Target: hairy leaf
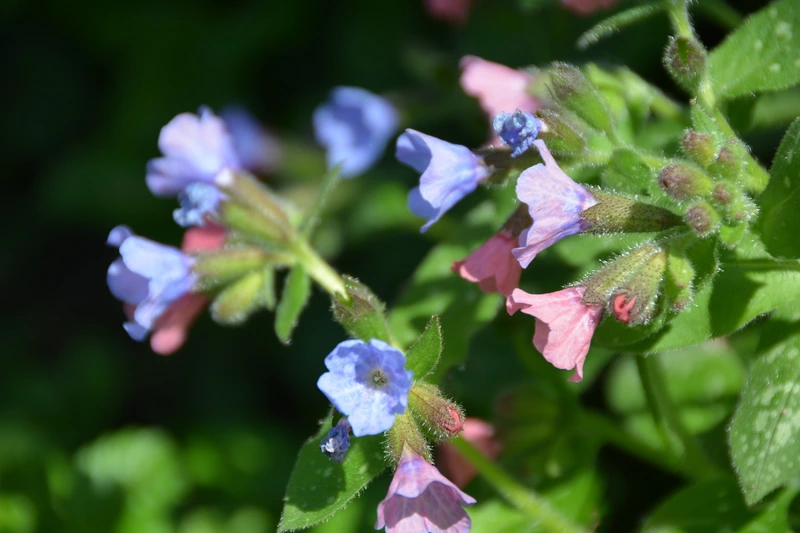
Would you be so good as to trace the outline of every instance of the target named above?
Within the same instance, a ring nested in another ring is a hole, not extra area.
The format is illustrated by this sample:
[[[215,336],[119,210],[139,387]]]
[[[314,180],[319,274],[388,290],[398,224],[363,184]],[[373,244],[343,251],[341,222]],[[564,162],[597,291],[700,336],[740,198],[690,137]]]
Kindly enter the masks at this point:
[[[434,369],[438,362],[443,348],[442,329],[440,321],[438,316],[434,315],[430,320],[423,333],[411,347],[406,354],[407,358],[406,368],[414,372],[414,379],[420,379],[424,377]]]

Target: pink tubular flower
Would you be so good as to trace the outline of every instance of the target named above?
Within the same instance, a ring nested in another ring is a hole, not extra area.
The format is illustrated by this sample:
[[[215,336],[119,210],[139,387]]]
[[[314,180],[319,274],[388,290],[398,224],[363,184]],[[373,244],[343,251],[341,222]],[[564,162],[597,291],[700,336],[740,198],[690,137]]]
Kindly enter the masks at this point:
[[[453,24],[461,24],[465,23],[468,17],[472,0],[425,0],[425,6],[428,13],[432,18],[445,22]]]
[[[561,0],[561,3],[566,7],[578,15],[586,16],[602,9],[607,9],[616,4],[618,0]]]
[[[505,230],[493,236],[465,259],[452,263],[451,270],[466,280],[477,284],[484,293],[498,292],[506,297],[518,286],[522,268],[512,252],[518,242],[509,229]]]
[[[187,294],[176,301],[169,308],[157,321],[150,336],[150,347],[156,353],[162,355],[169,355],[175,352],[185,343],[189,329],[208,303],[207,297],[200,294]],[[203,227],[191,228],[184,233],[181,249],[185,252],[194,252],[219,249],[224,245],[225,237],[225,230],[221,227],[210,224]]]
[[[575,369],[575,373],[568,380],[574,382],[583,380],[583,365],[590,346],[591,339],[603,313],[603,307],[586,305],[581,300],[587,288],[583,287],[572,287],[551,293],[538,295],[527,293],[519,289],[514,290],[507,299],[507,311],[512,315],[519,310],[536,318],[535,331],[532,344],[541,352],[545,359],[559,369]]]
[[[445,441],[439,445],[437,453],[437,462],[442,472],[460,488],[465,487],[477,475],[477,471],[451,443]],[[495,459],[499,456],[500,448],[494,427],[489,423],[481,419],[468,417],[465,421],[461,437],[470,442],[490,459]]]
[[[537,148],[544,162],[533,166],[522,172],[517,182],[516,191],[519,200],[528,205],[530,215],[534,222],[531,227],[521,232],[519,238],[520,247],[514,249],[513,253],[523,268],[527,267],[537,254],[565,237],[584,231],[590,226],[589,222],[580,217],[580,213],[598,203],[588,190],[575,182],[561,170],[542,140],[537,140],[533,143]]]
[[[518,70],[474,56],[467,55],[460,60],[461,76],[460,83],[465,93],[478,99],[481,107],[487,115],[490,123],[499,112],[512,113],[518,109],[524,112],[532,113],[539,107],[539,103],[526,91],[532,80],[532,75],[524,71]],[[496,133],[492,132],[492,144],[499,147],[501,143]]]
[[[386,527],[386,533],[420,533],[425,532],[448,533],[468,533],[472,527],[470,517],[462,507],[473,505],[476,501],[439,473],[437,469],[422,458],[406,449],[398,465],[386,497],[377,508],[378,519],[374,528],[379,529]]]

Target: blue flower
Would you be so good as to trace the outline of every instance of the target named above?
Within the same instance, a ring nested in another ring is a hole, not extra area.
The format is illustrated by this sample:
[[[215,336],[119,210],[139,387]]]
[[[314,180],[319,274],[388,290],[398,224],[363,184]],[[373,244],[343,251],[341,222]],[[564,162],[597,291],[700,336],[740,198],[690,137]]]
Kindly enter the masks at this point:
[[[346,453],[349,448],[350,442],[349,434],[351,427],[347,419],[343,416],[339,421],[329,432],[320,444],[320,451],[324,454],[333,462],[338,463],[342,462]]]
[[[388,142],[398,128],[398,114],[387,100],[361,88],[351,87],[337,87],[331,92],[329,101],[321,105],[314,111],[313,120],[316,139],[326,150],[326,161],[329,168],[341,163],[341,176],[345,178],[355,177],[372,167],[383,153]]]
[[[520,155],[532,146],[540,130],[541,126],[540,122],[531,114],[517,109],[513,114],[503,113],[498,113],[493,120],[493,128],[504,144],[510,146],[513,150],[511,156],[516,157]]]
[[[114,261],[110,266],[107,273],[107,283],[113,295],[118,299],[135,307],[131,321],[125,323],[124,327],[131,337],[141,342],[153,328],[156,322],[174,302],[191,291],[197,280],[191,269],[195,260],[176,248],[163,245],[135,235],[125,226],[117,226],[109,234],[107,244],[119,247],[121,258]]]
[[[201,182],[197,182],[189,184],[178,196],[180,207],[173,212],[173,217],[176,223],[183,227],[189,227],[196,226],[200,227],[205,226],[208,217],[212,217],[218,213],[219,205],[222,200],[226,199],[226,195],[213,185]]]
[[[242,167],[254,173],[268,173],[274,169],[280,157],[280,147],[278,142],[245,108],[238,106],[229,106],[221,110],[220,115],[223,120],[232,139],[236,154]]]
[[[423,233],[446,212],[465,196],[476,189],[479,183],[489,176],[490,172],[479,157],[464,146],[452,144],[408,128],[397,140],[396,158],[421,173],[420,184],[409,193],[408,204],[413,213],[428,220],[421,229]]]
[[[346,416],[356,437],[379,434],[391,428],[396,414],[404,414],[408,401],[408,395],[412,382],[413,372],[404,369],[405,357],[401,351],[380,340],[373,339],[368,343],[358,340],[342,341],[325,359],[325,364],[329,371],[323,374],[318,381],[318,387],[338,410]]]
[[[197,182],[213,184],[216,176],[225,170],[237,171],[243,168],[235,150],[233,141],[223,120],[215,115],[207,108],[200,108],[199,116],[191,113],[182,113],[173,118],[160,132],[158,145],[164,156],[148,161],[146,180],[148,187],[154,195],[162,197],[172,197],[184,190],[189,184]]]

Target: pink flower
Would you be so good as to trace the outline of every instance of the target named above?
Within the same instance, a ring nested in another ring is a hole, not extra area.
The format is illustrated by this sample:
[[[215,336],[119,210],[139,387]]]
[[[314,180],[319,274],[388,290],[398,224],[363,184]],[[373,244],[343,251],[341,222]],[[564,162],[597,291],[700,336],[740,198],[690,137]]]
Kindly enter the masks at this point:
[[[420,533],[425,532],[448,533],[468,533],[472,527],[470,517],[462,507],[473,505],[476,501],[439,473],[435,467],[413,452],[405,451],[398,465],[386,497],[377,508],[378,519],[374,528],[379,529],[386,527],[386,533]]]
[[[522,268],[511,251],[517,244],[517,239],[513,237],[510,230],[505,230],[493,236],[465,259],[452,263],[451,270],[466,280],[477,284],[484,293],[498,292],[507,296],[518,286]]]
[[[468,17],[472,0],[425,0],[425,6],[428,13],[432,18],[445,22],[453,24],[461,24],[465,23]]]
[[[537,254],[565,237],[581,232],[590,226],[589,222],[580,217],[580,213],[598,203],[588,190],[575,182],[561,170],[542,140],[536,140],[533,144],[537,147],[545,164],[538,164],[523,171],[517,182],[516,191],[518,199],[529,206],[529,214],[533,221],[532,226],[522,231],[519,237],[520,248],[514,248],[513,253],[523,268],[527,267]]]
[[[538,295],[530,294],[518,289],[514,290],[507,299],[507,311],[512,315],[519,310],[536,318],[535,331],[533,344],[551,364],[560,369],[575,369],[575,373],[570,377],[568,381],[581,381],[583,377],[583,367],[593,334],[602,316],[603,307],[586,305],[581,300],[587,288],[583,287],[572,287],[556,292]]]
[[[442,472],[460,488],[464,487],[477,475],[477,471],[451,443],[444,441],[439,447],[437,453],[437,462]],[[491,459],[495,459],[499,456],[500,448],[494,427],[489,423],[480,419],[468,417],[465,422],[461,437],[468,441]]]
[[[566,7],[578,15],[586,16],[602,9],[607,9],[616,4],[618,0],[561,0],[561,3]]]
[[[532,80],[532,75],[524,71],[518,70],[474,56],[467,55],[460,60],[460,67],[462,71],[460,82],[465,93],[478,99],[481,107],[487,115],[490,123],[499,112],[513,113],[517,108],[524,112],[532,113],[539,107],[539,103],[526,91]],[[496,134],[492,130],[492,144],[498,147],[502,144]]]

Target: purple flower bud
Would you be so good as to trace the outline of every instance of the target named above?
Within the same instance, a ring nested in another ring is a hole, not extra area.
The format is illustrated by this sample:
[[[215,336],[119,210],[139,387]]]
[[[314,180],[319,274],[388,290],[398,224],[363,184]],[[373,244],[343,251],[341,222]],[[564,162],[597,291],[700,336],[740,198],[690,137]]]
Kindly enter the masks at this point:
[[[512,149],[511,157],[517,157],[527,150],[531,146],[536,138],[541,127],[539,120],[531,114],[518,109],[512,114],[502,112],[496,115],[493,120],[493,128],[504,144],[510,146]]]
[[[119,247],[121,258],[114,261],[108,269],[107,282],[112,294],[118,299],[135,307],[131,321],[124,324],[126,330],[134,340],[142,341],[154,327],[155,323],[176,300],[189,293],[196,282],[196,278],[191,269],[194,259],[175,248],[163,245],[135,235],[125,226],[116,226],[109,235],[107,244]]]
[[[242,167],[254,173],[269,173],[274,169],[280,158],[280,147],[277,139],[266,130],[245,108],[238,106],[230,106],[223,109],[220,114],[226,125],[232,139],[234,148]]]
[[[210,109],[204,107],[199,110],[199,116],[191,113],[183,113],[178,115],[162,128],[157,145],[165,156],[148,161],[146,181],[149,188],[154,195],[162,197],[175,196],[192,183],[199,182],[213,184],[216,176],[226,169],[239,170],[242,166],[234,148],[233,141],[223,120],[212,113]]]
[[[413,372],[405,370],[405,356],[401,351],[380,340],[373,339],[368,343],[358,340],[342,341],[325,359],[325,364],[329,371],[323,374],[318,381],[317,386],[328,398],[338,411],[346,415],[356,437],[379,434],[391,428],[394,422],[395,415],[404,413],[408,403],[408,394],[411,387]]]
[[[349,434],[351,427],[347,419],[343,417],[339,421],[328,433],[321,443],[320,448],[321,452],[327,456],[332,462],[339,463],[343,461],[346,452],[350,445],[350,441]]]
[[[377,508],[378,519],[374,528],[380,529],[385,527],[387,533],[435,532],[444,533],[467,533],[471,527],[471,519],[462,506],[469,506],[475,504],[476,500],[462,491],[444,476],[432,465],[416,454],[407,451],[399,462],[386,497]]]
[[[200,182],[196,182],[189,185],[177,196],[181,207],[173,211],[173,217],[176,223],[183,227],[205,227],[208,217],[214,217],[218,212],[220,202],[226,198],[226,195],[213,185]]]
[[[366,171],[375,164],[382,154],[389,140],[398,128],[399,119],[396,111],[387,100],[364,89],[353,87],[337,87],[331,91],[330,100],[320,106],[314,111],[313,120],[317,142],[326,149],[326,161],[329,168],[341,163],[341,176],[345,178],[354,177]]]
[[[579,213],[598,203],[588,190],[575,182],[560,169],[543,141],[539,140],[533,142],[538,149],[544,162],[527,169],[520,175],[516,187],[517,195],[520,201],[528,205],[533,224],[519,235],[520,247],[513,250],[515,256],[525,269],[538,253],[562,239],[587,229],[591,224],[581,217]]]
[[[421,229],[423,233],[445,213],[464,197],[476,189],[478,185],[490,175],[490,171],[474,153],[464,146],[452,144],[408,128],[397,140],[396,156],[398,160],[421,173],[420,184],[409,193],[408,204],[413,213],[428,220]]]

